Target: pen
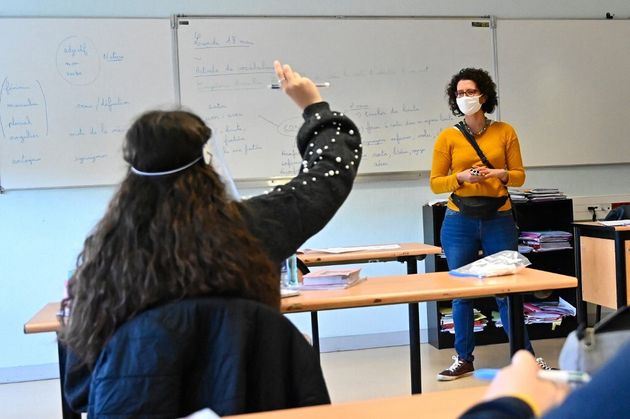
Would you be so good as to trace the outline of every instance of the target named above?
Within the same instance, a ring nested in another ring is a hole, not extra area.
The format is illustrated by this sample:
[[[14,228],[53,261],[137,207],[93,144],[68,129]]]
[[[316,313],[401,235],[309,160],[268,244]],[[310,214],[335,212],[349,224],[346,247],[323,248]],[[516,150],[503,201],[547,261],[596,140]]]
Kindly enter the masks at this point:
[[[278,83],[273,83],[269,85],[268,84],[268,88],[273,89],[280,89],[281,87],[282,86]],[[321,83],[315,83],[316,87],[330,87],[330,82],[323,82]]]
[[[588,373],[579,371],[559,370],[540,370],[538,373],[538,378],[562,384],[585,384],[589,382],[591,378]],[[483,380],[492,380],[500,370],[498,369],[491,369],[479,369],[474,371],[473,376],[478,379]]]

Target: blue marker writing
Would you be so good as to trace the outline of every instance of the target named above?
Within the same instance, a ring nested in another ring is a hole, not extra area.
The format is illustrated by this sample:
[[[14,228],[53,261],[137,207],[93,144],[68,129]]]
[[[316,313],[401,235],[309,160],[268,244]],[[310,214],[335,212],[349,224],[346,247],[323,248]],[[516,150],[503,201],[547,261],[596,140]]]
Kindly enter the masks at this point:
[[[321,83],[315,83],[315,86],[320,88],[325,87],[330,87],[330,82],[323,82]],[[282,86],[278,83],[273,83],[267,86],[271,89],[281,89]]]

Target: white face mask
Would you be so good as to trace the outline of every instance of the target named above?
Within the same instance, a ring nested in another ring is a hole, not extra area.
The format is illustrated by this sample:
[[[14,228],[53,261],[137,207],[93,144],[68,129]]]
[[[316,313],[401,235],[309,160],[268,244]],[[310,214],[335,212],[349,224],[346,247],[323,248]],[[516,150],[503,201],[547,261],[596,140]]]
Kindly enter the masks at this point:
[[[459,108],[464,115],[470,115],[474,114],[480,110],[482,105],[479,100],[481,96],[475,96],[471,97],[465,96],[461,96],[463,97],[456,98],[456,102]]]

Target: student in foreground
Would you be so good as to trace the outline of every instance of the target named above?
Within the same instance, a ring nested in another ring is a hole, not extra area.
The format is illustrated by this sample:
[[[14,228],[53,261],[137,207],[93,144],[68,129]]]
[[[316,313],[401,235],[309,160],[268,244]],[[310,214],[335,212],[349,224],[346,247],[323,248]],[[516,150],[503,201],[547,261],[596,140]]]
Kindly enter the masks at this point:
[[[568,387],[538,378],[539,367],[531,354],[525,351],[519,351],[514,356],[511,365],[501,370],[488,389],[484,398],[485,401],[474,406],[462,415],[461,419],[477,419],[488,418],[499,419],[508,418],[512,419],[542,417],[546,419],[575,418],[627,418],[630,411],[630,400],[628,396],[630,385],[630,344],[627,344],[609,361],[594,374],[590,382],[570,392]]]
[[[313,82],[275,61],[275,71],[284,92],[303,110],[304,122],[297,136],[297,148],[304,158],[296,178],[268,193],[241,201],[231,200],[212,165],[206,142],[212,141],[211,130],[194,114],[183,111],[151,111],[139,117],[127,131],[123,155],[130,168],[103,217],[86,240],[64,302],[71,313],[59,337],[68,350],[64,393],[73,410],[91,412],[91,416],[180,417],[207,407],[222,415],[330,402],[316,355],[298,331],[280,314],[279,263],[328,223],[350,192],[361,158],[361,142],[357,126],[341,113],[331,111]],[[217,313],[203,312],[208,306]]]

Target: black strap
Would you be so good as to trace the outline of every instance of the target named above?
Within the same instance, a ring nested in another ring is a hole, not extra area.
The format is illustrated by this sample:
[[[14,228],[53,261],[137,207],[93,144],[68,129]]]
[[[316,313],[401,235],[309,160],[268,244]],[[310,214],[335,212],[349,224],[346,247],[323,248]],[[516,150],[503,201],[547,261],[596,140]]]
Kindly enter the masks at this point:
[[[459,129],[475,150],[485,166],[491,169],[494,169],[494,166],[490,163],[472,135],[468,130],[463,121],[461,121],[454,126]]]
[[[454,126],[459,129],[477,153],[484,165],[490,169],[494,169],[494,166],[490,163],[472,135],[469,131],[465,125],[464,121],[460,121]],[[510,201],[511,210],[514,221],[518,230],[518,218],[516,212],[515,207],[508,190],[507,186],[501,182],[505,188],[507,193],[508,200]]]

